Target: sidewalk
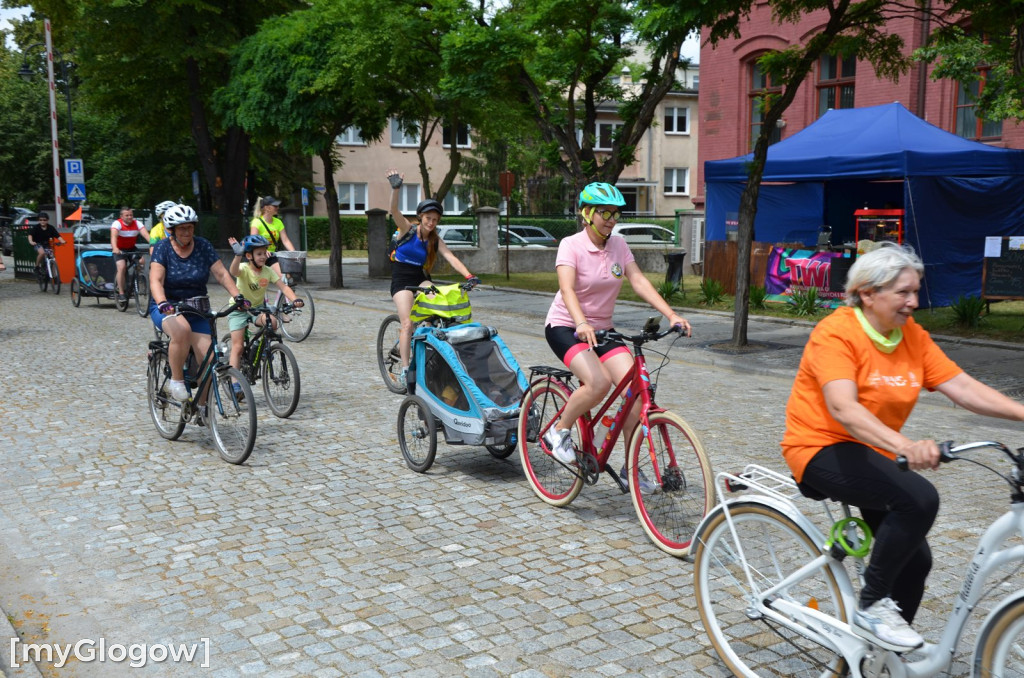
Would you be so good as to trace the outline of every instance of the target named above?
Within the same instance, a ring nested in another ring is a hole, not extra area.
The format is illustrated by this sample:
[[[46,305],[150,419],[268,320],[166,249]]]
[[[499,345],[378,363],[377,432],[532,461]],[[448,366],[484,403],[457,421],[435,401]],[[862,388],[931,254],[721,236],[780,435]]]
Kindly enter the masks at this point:
[[[815,323],[806,320],[750,316],[748,323],[748,346],[742,349],[732,348],[733,316],[729,313],[704,310],[688,306],[685,299],[678,307],[694,327],[694,338],[676,343],[672,358],[685,362],[722,368],[743,374],[773,376],[790,379],[795,375],[805,344]],[[932,335],[944,351],[970,375],[1016,398],[1024,397],[1024,344]],[[330,289],[326,258],[309,261],[308,270],[311,284],[326,298],[343,298],[346,293],[381,293],[374,300],[384,310],[392,310],[388,293],[389,279],[369,279],[365,259],[347,259],[343,261],[344,289]],[[492,309],[516,313],[537,319],[536,334],[542,335],[541,319],[545,317],[552,295],[495,286],[482,286],[473,291],[472,303],[475,309]],[[639,328],[653,312],[647,305],[630,302],[618,302],[616,313],[616,325],[621,328]],[[951,404],[944,396],[924,392],[922,398],[934,402]]]

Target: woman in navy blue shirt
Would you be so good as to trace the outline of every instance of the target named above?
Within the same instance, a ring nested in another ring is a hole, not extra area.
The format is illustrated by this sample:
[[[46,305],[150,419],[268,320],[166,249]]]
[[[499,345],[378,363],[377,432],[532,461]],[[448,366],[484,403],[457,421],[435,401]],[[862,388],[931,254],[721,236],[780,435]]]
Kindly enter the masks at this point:
[[[184,364],[190,349],[198,356],[205,356],[211,341],[211,329],[208,319],[192,314],[171,315],[175,310],[171,302],[180,302],[190,298],[207,296],[207,282],[211,273],[216,279],[237,301],[240,294],[234,280],[223,264],[209,240],[194,235],[198,217],[195,211],[187,205],[176,205],[165,212],[163,222],[168,236],[154,247],[150,269],[150,301],[149,314],[155,327],[169,335],[168,362],[172,371],[168,389],[172,397],[180,401],[188,400],[188,391],[184,383]]]

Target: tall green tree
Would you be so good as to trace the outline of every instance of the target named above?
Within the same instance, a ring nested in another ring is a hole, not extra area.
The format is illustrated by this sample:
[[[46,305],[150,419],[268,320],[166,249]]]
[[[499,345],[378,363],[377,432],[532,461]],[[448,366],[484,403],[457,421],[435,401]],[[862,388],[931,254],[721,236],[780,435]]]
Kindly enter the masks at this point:
[[[138,0],[119,2],[104,0],[37,0],[32,4],[36,14],[52,18],[56,42],[71,46],[82,82],[80,90],[98,110],[115,120],[122,133],[132,136],[141,154],[168,148],[191,147],[206,185],[210,206],[219,213],[221,236],[241,232],[243,195],[251,141],[242,127],[226,124],[209,106],[213,91],[227,82],[230,75],[230,51],[242,38],[255,32],[262,20],[304,6],[300,0],[271,0],[211,3],[192,0]]]
[[[634,2],[599,0],[525,0],[495,7],[481,1],[473,10],[472,22],[464,22],[444,40],[445,86],[455,96],[468,97],[481,92],[512,107],[521,107],[534,122],[546,146],[546,160],[577,190],[590,180],[614,182],[622,171],[635,160],[636,148],[652,122],[659,101],[675,85],[681,45],[686,36],[699,25],[701,6],[693,3],[641,0]],[[613,109],[621,121],[612,132],[607,153],[596,132],[600,112]],[[617,78],[627,60],[644,64],[641,72],[632,74],[632,83],[626,84]]]
[[[287,152],[320,157],[325,175],[325,194],[330,231],[330,283],[332,287],[343,287],[342,254],[337,190],[332,178],[340,162],[335,150],[337,136],[349,127],[359,127],[364,139],[378,139],[386,126],[389,104],[394,98],[394,88],[381,80],[381,87],[369,92],[355,79],[343,79],[325,75],[325,65],[347,47],[349,57],[355,62],[369,58],[345,38],[353,33],[352,23],[336,3],[320,2],[308,8],[265,22],[257,33],[242,41],[235,50],[231,80],[215,96],[216,107],[227,123],[238,126],[250,134],[255,142],[267,145],[280,144]],[[334,36],[337,40],[324,40],[322,36]]]
[[[738,222],[738,255],[736,279],[736,294],[732,343],[739,348],[748,344],[747,331],[749,308],[750,265],[757,201],[772,132],[819,59],[826,54],[853,57],[870,62],[879,76],[896,79],[909,68],[911,58],[903,53],[903,38],[885,31],[889,20],[906,14],[907,4],[896,0],[767,0],[775,22],[799,24],[809,12],[826,12],[822,29],[806,38],[805,44],[796,44],[784,50],[769,51],[757,61],[779,93],[764,96],[761,101],[763,116],[760,133],[756,139],[746,185],[741,195]],[[755,5],[762,6],[763,0],[723,1],[705,5],[708,39],[713,46],[726,37],[739,37],[743,23]]]
[[[978,92],[976,99],[979,116],[989,120],[1024,119],[1024,0],[1004,0],[1000,2],[989,0],[953,0],[949,5],[949,12],[936,20],[936,30],[932,33],[929,46],[918,51],[915,56],[935,64],[932,74],[932,78],[949,78],[965,84],[973,83],[971,90]]]
[[[451,189],[463,163],[463,151],[456,142],[447,147],[447,164],[441,171],[429,165],[426,152],[446,127],[454,134],[461,128],[481,129],[496,116],[502,116],[479,91],[453,92],[445,86],[444,53],[447,36],[472,18],[472,5],[465,0],[435,0],[427,4],[419,0],[394,0],[383,8],[377,0],[337,0],[353,26],[343,43],[334,44],[335,55],[329,69],[334,77],[347,81],[357,80],[368,90],[392,87],[402,95],[390,100],[389,111],[407,133],[418,138],[417,152],[420,178],[424,196],[442,200]]]
[[[22,64],[21,54],[0,48],[0,140],[0,199],[0,203],[10,206],[53,201],[51,136],[49,112],[45,82],[27,83],[16,75]]]

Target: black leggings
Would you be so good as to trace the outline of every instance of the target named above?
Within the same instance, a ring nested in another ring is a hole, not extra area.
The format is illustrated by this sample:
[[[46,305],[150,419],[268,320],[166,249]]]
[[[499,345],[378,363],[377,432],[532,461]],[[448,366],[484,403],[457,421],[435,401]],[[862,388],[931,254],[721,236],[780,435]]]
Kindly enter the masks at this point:
[[[835,500],[847,503],[860,509],[863,518],[874,534],[874,543],[864,576],[865,584],[860,597],[861,609],[865,608],[881,598],[890,597],[900,606],[904,620],[912,621],[921,602],[926,579],[932,565],[932,557],[926,538],[938,512],[939,496],[934,486],[919,473],[900,471],[895,462],[869,447],[859,443],[846,442],[825,447],[814,456],[804,471],[803,483]]]

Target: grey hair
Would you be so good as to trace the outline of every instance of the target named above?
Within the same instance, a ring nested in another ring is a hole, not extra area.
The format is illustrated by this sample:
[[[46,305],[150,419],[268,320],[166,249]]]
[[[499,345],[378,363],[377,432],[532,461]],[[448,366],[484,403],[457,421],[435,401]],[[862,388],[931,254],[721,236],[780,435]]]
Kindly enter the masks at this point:
[[[905,269],[910,268],[917,272],[920,277],[924,275],[924,264],[909,245],[900,245],[888,242],[882,242],[877,249],[859,256],[849,271],[845,287],[845,303],[849,306],[861,307],[863,303],[860,292],[864,290],[870,290],[884,288],[895,280]]]

